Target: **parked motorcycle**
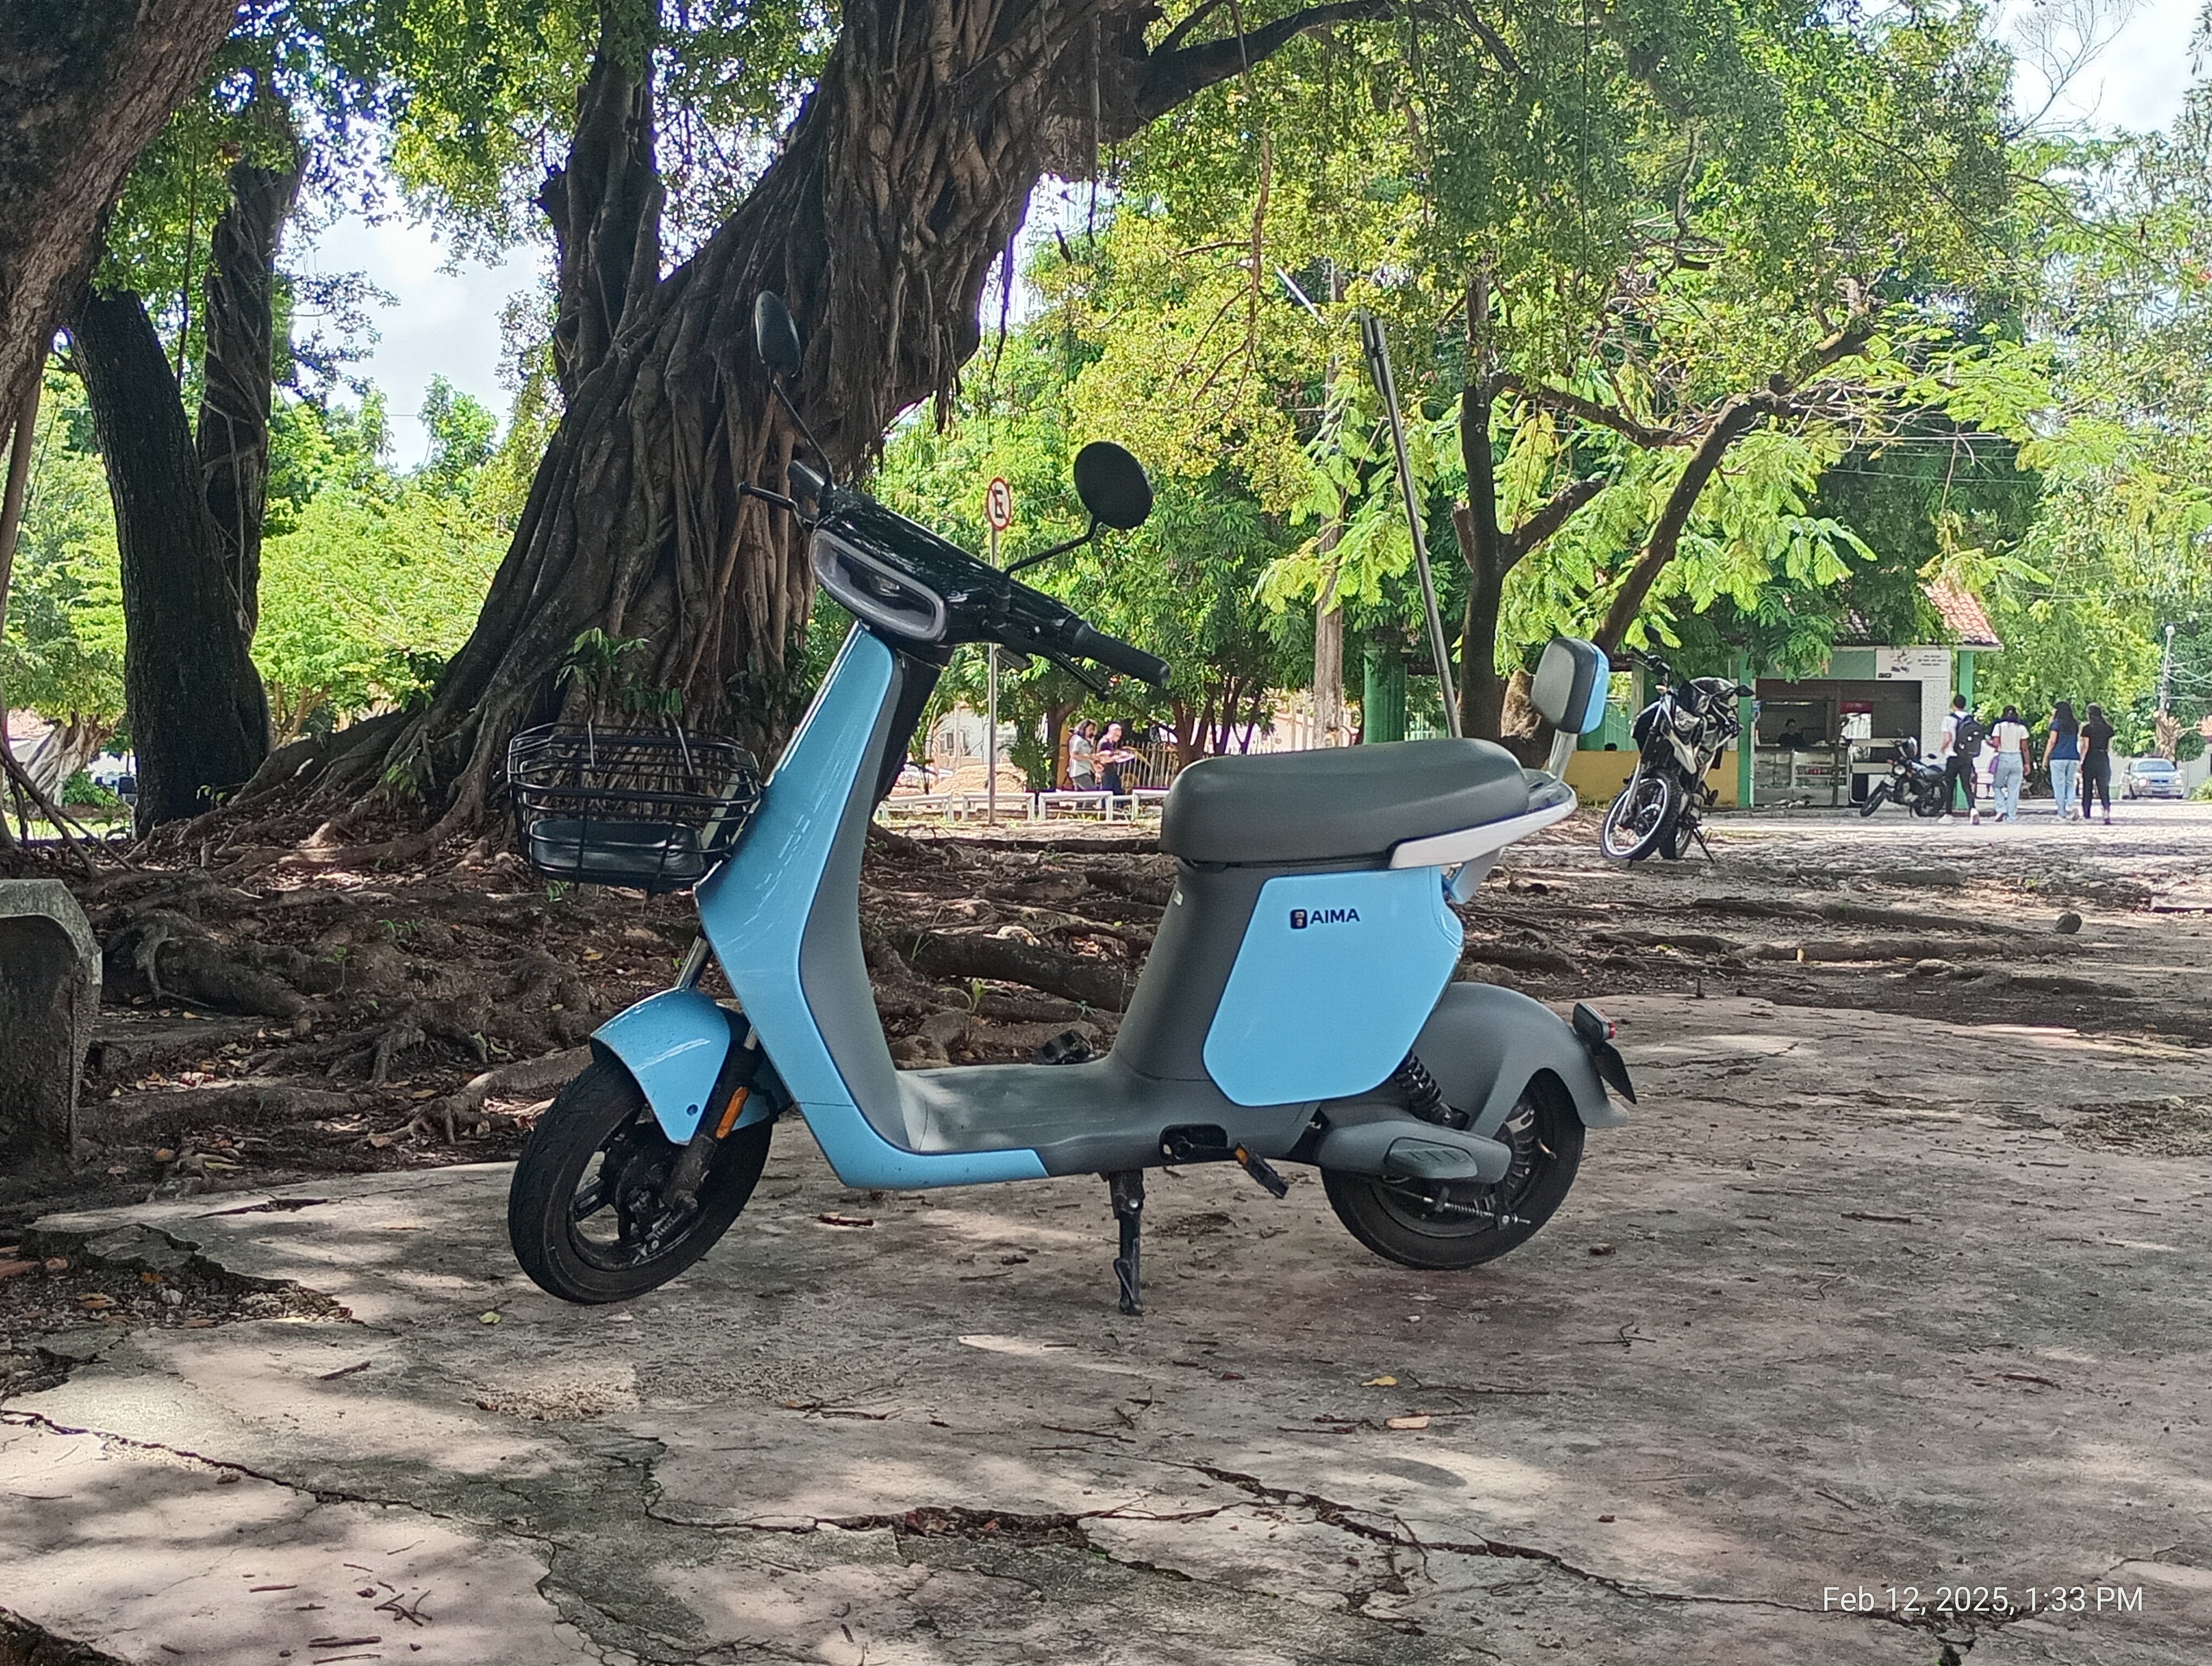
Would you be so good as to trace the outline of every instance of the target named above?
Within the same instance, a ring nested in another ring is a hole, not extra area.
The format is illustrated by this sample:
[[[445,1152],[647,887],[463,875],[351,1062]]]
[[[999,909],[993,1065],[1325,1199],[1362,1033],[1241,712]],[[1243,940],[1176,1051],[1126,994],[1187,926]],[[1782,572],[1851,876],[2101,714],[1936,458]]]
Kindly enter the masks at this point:
[[[699,737],[544,730],[518,738],[509,769],[524,852],[548,876],[694,892],[703,929],[673,988],[634,1006],[597,1031],[592,1061],[540,1118],[516,1166],[507,1210],[512,1247],[526,1274],[549,1292],[582,1304],[625,1299],[657,1287],[703,1256],[749,1204],[778,1120],[796,1113],[847,1186],[899,1190],[1097,1173],[1107,1180],[1120,1237],[1114,1268],[1122,1311],[1142,1312],[1139,1240],[1147,1167],[1231,1162],[1279,1198],[1279,1162],[1313,1164],[1341,1221],[1370,1250],[1413,1268],[1469,1268],[1516,1248],[1558,1209],[1577,1171],[1586,1128],[1624,1122],[1606,1090],[1635,1097],[1607,1022],[1586,1005],[1569,1022],[1512,990],[1453,980],[1462,935],[1449,902],[1468,894],[1507,846],[1571,812],[1573,791],[1486,742],[1454,739],[1201,761],[1180,775],[1165,806],[1160,844],[1176,861],[1174,893],[1112,1047],[1102,1058],[901,1072],[894,1067],[872,995],[858,923],[858,878],[868,825],[955,645],[984,641],[1048,661],[1103,690],[1090,664],[1164,684],[1170,667],[1009,575],[1082,539],[997,570],[808,462],[791,462],[787,495],[746,486],[805,527],[815,576],[856,621],[765,786],[735,747]],[[1534,702],[1562,730],[1587,733],[1603,715],[1606,660],[1592,645],[1560,640],[1539,665]],[[1077,456],[1074,483],[1097,532],[1143,522],[1152,492],[1133,456],[1096,441]],[[761,297],[756,344],[793,418],[801,344],[780,298]],[[711,955],[736,996],[719,1003],[699,987]]]
[[[1889,776],[1874,787],[1861,806],[1862,817],[1871,817],[1884,803],[1893,802],[1907,806],[1913,816],[1929,818],[1942,817],[1948,806],[1949,794],[1946,769],[1942,763],[1921,757],[1917,739],[1903,739],[1896,742]]]
[[[1724,678],[1680,678],[1662,655],[1632,650],[1630,657],[1659,678],[1658,694],[1634,720],[1631,731],[1640,753],[1632,774],[1608,809],[1601,827],[1601,848],[1609,858],[1636,862],[1656,854],[1676,860],[1692,841],[1705,849],[1699,824],[1716,797],[1707,776],[1741,731],[1735,702],[1753,694],[1753,689]]]

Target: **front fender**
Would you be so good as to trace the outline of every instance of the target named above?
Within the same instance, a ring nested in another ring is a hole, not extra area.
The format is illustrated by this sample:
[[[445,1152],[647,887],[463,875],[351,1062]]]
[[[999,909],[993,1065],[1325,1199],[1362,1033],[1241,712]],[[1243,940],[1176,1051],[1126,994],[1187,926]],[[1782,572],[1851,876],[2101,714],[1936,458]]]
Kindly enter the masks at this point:
[[[592,1035],[592,1045],[617,1059],[639,1085],[666,1137],[678,1146],[688,1142],[697,1128],[732,1047],[743,1043],[745,1020],[695,988],[675,988],[649,997],[616,1016]],[[766,1096],[755,1094],[735,1126],[745,1127],[770,1114]]]
[[[1570,1024],[1540,1003],[1515,991],[1480,982],[1455,982],[1447,987],[1414,1043],[1414,1050],[1436,1079],[1447,1102],[1472,1114],[1471,1132],[1494,1136],[1531,1079],[1547,1070],[1563,1082],[1585,1128],[1623,1126],[1629,1118],[1609,1098],[1588,1050]]]

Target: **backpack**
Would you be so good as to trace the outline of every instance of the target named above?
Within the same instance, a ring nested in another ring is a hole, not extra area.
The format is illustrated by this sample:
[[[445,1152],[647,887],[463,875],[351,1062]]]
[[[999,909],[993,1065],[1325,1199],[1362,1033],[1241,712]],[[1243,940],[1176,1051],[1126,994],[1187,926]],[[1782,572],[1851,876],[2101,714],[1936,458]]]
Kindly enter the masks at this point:
[[[1989,730],[1970,708],[1960,714],[1954,733],[1954,752],[1959,757],[1970,759],[1978,756],[1989,734]]]

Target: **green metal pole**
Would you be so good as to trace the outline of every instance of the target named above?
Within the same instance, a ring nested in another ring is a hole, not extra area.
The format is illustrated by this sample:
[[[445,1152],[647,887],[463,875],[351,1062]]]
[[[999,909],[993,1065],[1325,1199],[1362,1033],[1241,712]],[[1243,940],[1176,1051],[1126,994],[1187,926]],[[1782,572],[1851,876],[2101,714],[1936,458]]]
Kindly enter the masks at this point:
[[[1975,704],[1975,654],[1973,650],[1962,648],[1957,651],[1956,657],[1958,693],[1965,697],[1970,708]]]
[[[1737,765],[1739,807],[1753,808],[1754,793],[1753,756],[1754,742],[1753,699],[1747,696],[1739,699],[1739,730]],[[1736,655],[1736,681],[1747,686],[1752,683],[1752,669],[1749,654],[1746,649]]]

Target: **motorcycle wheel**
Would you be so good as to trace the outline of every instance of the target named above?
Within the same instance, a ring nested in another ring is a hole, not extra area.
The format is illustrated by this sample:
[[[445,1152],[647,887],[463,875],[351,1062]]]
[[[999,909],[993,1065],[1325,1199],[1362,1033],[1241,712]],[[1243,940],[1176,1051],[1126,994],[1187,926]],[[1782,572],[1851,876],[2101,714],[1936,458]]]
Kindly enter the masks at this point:
[[[1607,857],[1632,862],[1644,860],[1657,851],[1674,824],[1682,806],[1682,788],[1672,776],[1650,773],[1639,769],[1609,806],[1601,827],[1601,849]]]
[[[670,1211],[660,1199],[681,1149],[663,1134],[642,1093],[627,1071],[610,1061],[595,1061],[566,1086],[541,1118],[521,1153],[510,1189],[508,1219],[511,1245],[522,1268],[540,1288],[572,1303],[599,1304],[628,1299],[653,1289],[685,1270],[713,1247],[740,1213],[759,1181],[773,1126],[765,1121],[724,1138],[708,1166],[696,1203],[687,1213]]]
[[[1505,1177],[1495,1184],[1401,1181],[1322,1170],[1325,1192],[1340,1220],[1360,1243],[1387,1259],[1419,1269],[1464,1269],[1498,1258],[1532,1237],[1563,1202],[1576,1177],[1585,1132],[1563,1087],[1547,1075],[1531,1081],[1496,1136],[1513,1148],[1513,1162]]]
[[[1934,792],[1928,792],[1918,794],[1911,806],[1912,816],[1922,818],[1939,818],[1945,813],[1946,806],[1944,796]]]
[[[1869,793],[1859,809],[1863,818],[1872,817],[1887,800],[1891,793],[1892,783],[1885,781],[1876,785]]]

